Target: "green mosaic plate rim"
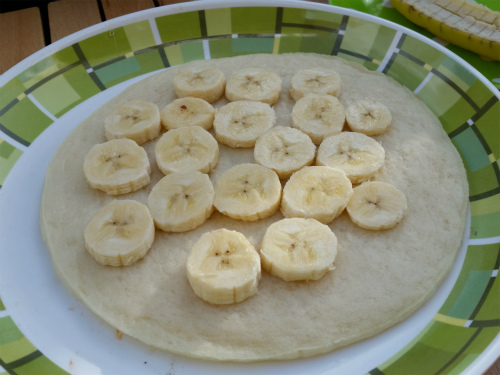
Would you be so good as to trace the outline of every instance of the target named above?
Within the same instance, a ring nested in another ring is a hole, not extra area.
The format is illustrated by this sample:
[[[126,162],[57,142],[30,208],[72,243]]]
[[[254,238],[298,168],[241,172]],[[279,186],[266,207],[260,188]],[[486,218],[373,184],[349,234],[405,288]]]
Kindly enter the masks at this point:
[[[9,184],[9,175],[23,154],[30,152],[30,145],[48,128],[62,117],[101,92],[149,73],[193,60],[256,53],[312,52],[336,55],[362,64],[369,69],[383,72],[410,88],[437,116],[465,162],[470,188],[470,228],[463,263],[451,291],[436,314],[414,338],[391,357],[370,369],[368,374],[476,374],[484,372],[500,353],[500,287],[497,275],[500,262],[500,95],[494,86],[472,66],[445,48],[415,32],[394,23],[349,9],[312,3],[291,1],[214,1],[210,0],[147,10],[102,23],[65,38],[36,53],[0,76],[0,186]],[[0,374],[71,373],[71,367],[54,361],[32,344],[10,314],[9,300],[0,300]],[[6,207],[0,187],[0,207]],[[500,71],[497,62],[488,68]],[[6,254],[0,248],[0,259]]]

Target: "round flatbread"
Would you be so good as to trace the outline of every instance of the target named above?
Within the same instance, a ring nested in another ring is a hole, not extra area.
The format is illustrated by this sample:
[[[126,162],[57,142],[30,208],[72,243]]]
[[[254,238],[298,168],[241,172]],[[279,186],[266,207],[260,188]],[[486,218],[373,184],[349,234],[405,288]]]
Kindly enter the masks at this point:
[[[283,81],[283,89],[275,109],[277,117],[276,125],[290,126],[293,101],[287,92],[294,72],[312,66],[336,70],[343,80],[339,100],[345,107],[360,99],[376,99],[388,107],[394,117],[390,129],[376,138],[385,148],[386,162],[374,179],[391,183],[406,195],[408,208],[403,221],[390,230],[372,231],[356,227],[345,212],[329,224],[338,239],[338,252],[334,270],[315,282],[286,282],[263,271],[256,295],[238,304],[218,306],[205,302],[195,295],[186,276],[186,260],[190,249],[203,233],[222,228],[239,231],[258,249],[267,227],[283,217],[279,212],[268,218],[254,222],[237,221],[216,212],[201,226],[185,233],[168,233],[157,230],[154,243],[146,257],[131,266],[116,268],[99,265],[85,250],[83,231],[96,211],[114,198],[92,188],[86,183],[82,168],[85,155],[92,146],[105,140],[104,119],[119,104],[132,100],[151,101],[161,109],[176,98],[173,81],[179,69],[173,68],[149,77],[130,87],[106,104],[75,128],[59,148],[47,171],[41,207],[42,232],[58,275],[67,287],[92,311],[115,328],[152,346],[184,355],[213,360],[248,361],[305,357],[330,351],[377,334],[412,314],[432,295],[453,264],[464,231],[468,191],[464,168],[458,153],[431,111],[407,89],[383,74],[371,72],[360,65],[333,57],[310,54],[254,55],[188,63],[197,66],[217,66],[229,78],[234,71],[247,67],[263,67],[277,73]],[[253,149],[233,149],[220,144],[220,162],[209,175],[214,185],[220,175],[234,165],[253,162]],[[119,197],[145,203],[150,190],[163,175],[155,165],[154,140],[144,144],[152,165],[152,183],[139,191]],[[223,97],[213,105],[218,108],[227,103]]]

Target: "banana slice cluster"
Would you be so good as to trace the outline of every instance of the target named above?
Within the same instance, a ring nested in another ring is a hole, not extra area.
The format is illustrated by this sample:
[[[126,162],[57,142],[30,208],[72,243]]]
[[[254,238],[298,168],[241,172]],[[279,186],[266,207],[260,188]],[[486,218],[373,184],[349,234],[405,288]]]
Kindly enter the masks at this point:
[[[242,233],[222,228],[203,234],[193,246],[187,258],[186,269],[188,280],[195,294],[211,304],[237,304],[255,294],[263,270],[286,281],[317,280],[335,268],[337,238],[328,225],[345,210],[353,223],[367,230],[383,230],[391,228],[403,219],[407,206],[405,195],[387,182],[371,181],[385,164],[385,150],[373,137],[389,130],[392,119],[390,110],[377,100],[360,100],[345,107],[339,99],[342,86],[341,78],[335,71],[315,68],[301,70],[292,76],[288,94],[296,101],[290,113],[290,126],[277,126],[274,108],[282,92],[282,79],[275,73],[262,68],[244,69],[233,73],[227,82],[223,73],[217,67],[194,67],[180,70],[173,83],[178,98],[159,111],[155,104],[137,101],[122,104],[105,119],[105,135],[109,142],[93,146],[85,158],[84,173],[89,185],[110,195],[129,194],[150,184],[151,170],[147,154],[141,144],[158,138],[154,150],[156,162],[164,177],[151,188],[146,205],[130,199],[115,200],[98,211],[85,230],[85,244],[89,253],[102,265],[127,266],[143,258],[153,244],[155,229],[174,233],[192,230],[207,221],[215,210],[234,220],[253,221],[267,218],[280,211],[284,217],[269,226],[257,250]],[[233,148],[253,148],[255,162],[236,165],[223,172],[213,185],[208,175],[218,165],[220,143]],[[212,106],[225,95],[228,104]]]

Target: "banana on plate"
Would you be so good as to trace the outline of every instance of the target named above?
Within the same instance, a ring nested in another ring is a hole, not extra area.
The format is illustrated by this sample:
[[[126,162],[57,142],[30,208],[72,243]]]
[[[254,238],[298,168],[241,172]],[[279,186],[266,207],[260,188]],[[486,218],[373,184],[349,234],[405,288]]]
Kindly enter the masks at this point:
[[[174,89],[176,94],[179,98],[192,97],[203,99],[209,103],[213,103],[222,97],[225,91],[226,81],[225,77],[222,71],[216,67],[212,66],[207,66],[203,67],[191,67],[182,69],[174,78]]]
[[[220,108],[216,112],[214,122],[214,128],[217,141],[233,148],[242,148],[253,147],[258,137],[270,130],[275,124],[276,118],[274,109],[268,104],[256,101],[244,100],[229,103]]]
[[[158,108],[154,103],[138,100],[124,103],[113,110],[105,119],[105,133],[107,140],[123,138],[132,139],[140,145],[154,139],[159,136],[161,128],[160,116]]]
[[[147,198],[147,205],[151,213],[156,227],[164,231],[171,232],[183,232],[196,228],[207,220],[213,212],[214,188],[207,174],[196,171],[190,172],[177,172],[171,173],[162,178],[153,188]]]
[[[262,268],[268,272],[286,281],[313,280],[318,280],[328,272],[334,269],[334,263],[337,252],[337,239],[335,235],[327,225],[323,224],[312,218],[285,218],[270,225],[266,231],[262,241],[260,252],[262,263]]]
[[[115,139],[103,143],[94,145],[87,154],[84,160],[83,169],[86,180],[92,188],[98,189],[103,191],[110,195],[117,195],[124,194],[136,191],[149,184],[151,171],[150,164],[146,151],[134,141],[130,139]]]
[[[277,211],[280,203],[282,190],[281,184],[278,175],[270,169],[257,164],[243,163],[232,167],[226,171],[220,176],[215,185],[215,193],[214,204],[216,209],[223,214],[235,219],[247,221],[253,221],[270,216]]]
[[[195,243],[189,253],[186,266],[188,280],[195,294],[206,301],[215,304],[231,304],[240,302],[250,297],[256,293],[258,284],[261,277],[261,266],[259,254],[244,235],[238,232],[225,229],[219,229],[203,234]]]
[[[342,130],[344,126],[346,116],[344,107],[336,97],[330,95],[309,93],[296,101],[291,114],[292,126],[307,134],[317,146],[328,136],[339,134]]]
[[[342,81],[340,75],[334,70],[323,68],[309,68],[300,70],[292,76],[289,90],[289,94],[292,99],[296,101],[298,100],[307,94],[311,93],[336,96],[339,97],[342,86]]]
[[[283,195],[280,208],[283,215],[287,218],[296,217],[309,218],[313,218],[324,224],[328,224],[339,215],[340,215],[346,206],[352,194],[352,185],[345,172],[340,169],[323,166],[308,166],[294,173],[286,183],[283,189]]]
[[[184,97],[173,101],[164,107],[160,113],[161,123],[167,131],[168,130],[189,126],[199,126],[206,130],[212,129],[215,113],[215,111],[212,105],[203,99],[192,97]]]
[[[257,163],[271,169],[277,173],[280,179],[284,179],[288,178],[295,172],[303,167],[313,164],[316,152],[316,148],[309,136],[297,129],[283,126],[276,126],[269,131],[258,138],[255,144],[254,151],[254,158]]]
[[[282,85],[282,79],[275,73],[266,69],[256,68],[248,68],[234,72],[228,80],[225,92],[226,98],[230,101],[248,100],[261,102],[273,105],[277,102],[281,93]]]
[[[219,158],[219,147],[217,142],[209,132],[198,126],[189,126],[170,130],[162,135],[155,145],[155,151],[156,161],[159,168],[164,174],[175,172],[199,171],[203,173],[208,173],[217,165]]]
[[[360,227],[372,230],[380,230],[392,228],[402,220],[407,209],[407,203],[405,194],[391,184],[380,181],[367,181],[354,188],[352,196],[347,205],[346,209],[351,220]]]
[[[347,125],[352,131],[362,133],[368,136],[376,136],[382,134],[388,130],[392,121],[392,115],[389,109],[383,104],[375,100],[365,99],[367,100],[360,100],[353,103],[348,106],[345,111],[345,117]]]
[[[134,200],[114,200],[98,210],[86,227],[84,233],[85,247],[94,259],[100,264],[118,267],[131,265],[145,256],[151,247],[155,237],[155,227],[149,209],[143,204]]]
[[[385,160],[385,151],[381,144],[372,138],[361,133],[351,132],[341,132],[343,133],[326,138],[319,146],[316,159],[316,165],[338,168],[344,171],[353,184],[361,183],[375,176],[383,165]]]

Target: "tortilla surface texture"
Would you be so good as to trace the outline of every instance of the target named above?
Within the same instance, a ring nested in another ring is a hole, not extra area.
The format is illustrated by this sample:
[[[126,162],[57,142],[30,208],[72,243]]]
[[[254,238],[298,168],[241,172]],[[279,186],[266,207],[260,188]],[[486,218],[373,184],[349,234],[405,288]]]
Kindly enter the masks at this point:
[[[151,346],[187,356],[212,360],[248,361],[299,358],[325,353],[375,335],[405,319],[418,309],[434,292],[452,266],[464,232],[468,192],[468,187],[462,160],[437,119],[426,106],[407,89],[388,77],[342,59],[312,54],[254,55],[188,63],[194,65],[211,65],[219,67],[228,79],[233,72],[246,67],[261,67],[276,72],[283,80],[282,93],[276,106],[277,125],[290,126],[293,102],[288,93],[290,78],[300,69],[314,67],[332,68],[340,74],[343,84],[339,99],[345,107],[359,99],[377,99],[392,111],[392,125],[386,133],[375,138],[385,148],[386,160],[379,174],[373,179],[391,183],[406,195],[408,208],[405,218],[393,229],[378,231],[365,230],[354,225],[345,211],[329,225],[338,238],[338,252],[334,269],[317,282],[286,282],[263,271],[256,295],[238,304],[217,306],[205,302],[196,296],[188,283],[185,266],[188,253],[194,243],[203,233],[221,228],[239,231],[258,249],[267,227],[283,217],[279,211],[269,218],[253,222],[232,220],[215,211],[209,220],[196,229],[182,233],[169,233],[158,230],[152,248],[144,258],[131,266],[115,268],[98,264],[85,249],[83,231],[97,210],[115,198],[88,186],[82,170],[84,158],[93,145],[104,142],[104,117],[121,103],[138,99],[156,103],[160,110],[176,98],[172,80],[182,66],[168,69],[138,82],[107,103],[76,127],[59,148],[47,171],[41,207],[42,232],[56,272],[65,285],[92,311],[115,328]],[[214,184],[222,173],[234,165],[253,161],[253,149],[233,149],[220,144],[220,162],[209,177]],[[145,202],[150,191],[163,175],[156,165],[154,154],[156,139],[145,144],[152,166],[152,182],[140,191],[116,197]],[[223,98],[213,105],[217,108],[228,102]]]

